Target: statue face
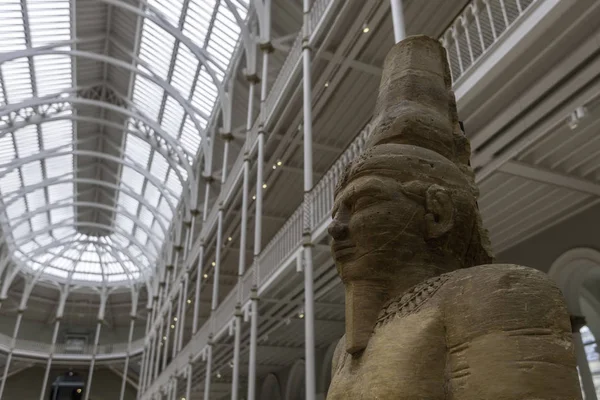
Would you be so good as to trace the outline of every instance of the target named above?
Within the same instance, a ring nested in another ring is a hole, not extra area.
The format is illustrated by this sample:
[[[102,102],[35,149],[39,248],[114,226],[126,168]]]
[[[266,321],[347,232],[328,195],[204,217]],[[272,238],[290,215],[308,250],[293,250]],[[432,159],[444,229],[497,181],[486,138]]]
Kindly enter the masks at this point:
[[[329,232],[332,238],[332,254],[343,282],[362,280],[376,281],[389,279],[391,274],[397,274],[408,261],[431,250],[428,241],[446,234],[452,230],[456,216],[454,204],[447,187],[462,187],[466,181],[456,166],[443,157],[428,150],[413,146],[393,145],[382,145],[371,149],[351,169],[349,178],[341,190],[336,195]]]
[[[390,177],[373,175],[365,175],[352,180],[339,192],[334,205],[332,222],[329,228],[329,232],[332,238],[332,253],[343,281],[363,279],[376,280],[386,278],[385,270],[413,257],[413,247],[416,241],[423,242],[423,222],[425,217],[424,198],[409,192],[404,188],[402,183]]]

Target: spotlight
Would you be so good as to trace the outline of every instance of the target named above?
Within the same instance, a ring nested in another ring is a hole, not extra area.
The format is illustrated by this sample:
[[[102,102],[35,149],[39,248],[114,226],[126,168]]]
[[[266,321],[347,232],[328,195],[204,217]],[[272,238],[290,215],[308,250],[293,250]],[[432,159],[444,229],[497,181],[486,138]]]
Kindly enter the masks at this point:
[[[327,82],[326,81],[324,85],[326,89],[329,85],[329,81],[328,81]]]
[[[256,196],[254,194],[252,197],[253,200],[256,200]]]
[[[267,188],[267,184],[265,183],[262,185],[263,189],[266,189]]]
[[[278,167],[276,165],[273,165],[272,169],[274,170]]]
[[[75,391],[79,394],[83,391],[81,390],[83,389],[79,388]]]
[[[177,317],[174,317],[173,319],[176,323],[178,319],[177,318]]]
[[[174,329],[175,327],[175,325],[171,325],[171,329]]]
[[[301,311],[298,315],[299,318],[302,319],[304,318],[305,314],[302,312]]]
[[[282,165],[282,161],[277,161],[277,166],[281,166]]]
[[[165,340],[166,342],[167,337],[165,336],[163,336],[163,340]]]
[[[366,23],[363,26],[363,33],[367,33],[371,30],[370,29]]]
[[[212,266],[216,266],[216,261],[213,261],[212,264]]]
[[[189,304],[191,304],[192,301],[190,300],[192,299],[188,299],[187,302]]]
[[[216,376],[219,380],[221,377],[221,373],[219,372],[217,372]]]
[[[208,278],[208,274],[206,273],[203,275],[206,280]]]
[[[232,237],[228,237],[228,241],[232,241]]]

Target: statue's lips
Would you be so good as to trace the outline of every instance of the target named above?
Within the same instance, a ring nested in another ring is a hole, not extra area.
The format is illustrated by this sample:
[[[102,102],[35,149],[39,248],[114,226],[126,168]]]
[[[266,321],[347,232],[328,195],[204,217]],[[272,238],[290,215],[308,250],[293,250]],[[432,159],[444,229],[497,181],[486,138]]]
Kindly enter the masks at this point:
[[[332,252],[334,253],[334,257],[337,261],[341,261],[341,260],[350,256],[354,255],[355,251],[355,245],[346,241],[347,242],[333,242],[332,247]]]

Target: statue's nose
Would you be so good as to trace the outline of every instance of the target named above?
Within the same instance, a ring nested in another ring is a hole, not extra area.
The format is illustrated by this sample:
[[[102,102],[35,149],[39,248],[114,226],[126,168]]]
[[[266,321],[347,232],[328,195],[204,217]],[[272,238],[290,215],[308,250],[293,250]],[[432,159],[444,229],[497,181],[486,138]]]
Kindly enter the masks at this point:
[[[328,231],[331,237],[335,240],[342,240],[347,238],[348,234],[348,227],[347,223],[345,223],[334,217],[328,228]]]

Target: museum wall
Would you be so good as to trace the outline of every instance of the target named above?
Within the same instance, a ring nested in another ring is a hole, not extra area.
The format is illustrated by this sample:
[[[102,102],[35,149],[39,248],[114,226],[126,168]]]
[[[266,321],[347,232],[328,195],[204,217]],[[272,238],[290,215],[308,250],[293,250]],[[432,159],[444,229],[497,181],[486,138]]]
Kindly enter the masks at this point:
[[[512,263],[532,267],[548,273],[553,262],[566,251],[580,247],[587,247],[600,250],[600,216],[600,204],[582,212],[574,217],[553,226],[541,233],[497,255],[496,263]]]

